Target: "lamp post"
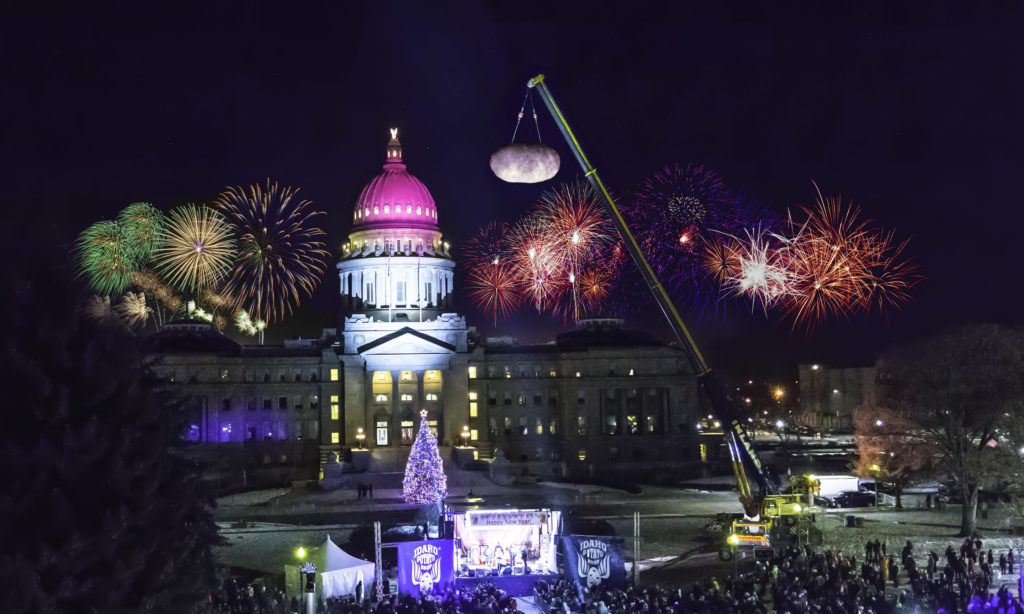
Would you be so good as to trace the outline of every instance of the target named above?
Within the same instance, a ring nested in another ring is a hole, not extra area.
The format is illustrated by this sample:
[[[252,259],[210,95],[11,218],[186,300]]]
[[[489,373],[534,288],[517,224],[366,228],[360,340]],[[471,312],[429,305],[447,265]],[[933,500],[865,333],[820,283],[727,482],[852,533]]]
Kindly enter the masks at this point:
[[[460,437],[462,441],[463,446],[468,446],[471,435],[470,430],[468,425],[464,425],[461,432]]]
[[[357,441],[357,446],[361,449],[364,447],[365,435],[364,431],[362,427],[358,427],[355,437]]]
[[[873,473],[874,471],[875,477],[874,489],[875,495],[875,507],[877,511],[879,504],[879,478],[880,468],[878,464],[872,464],[870,468]]]

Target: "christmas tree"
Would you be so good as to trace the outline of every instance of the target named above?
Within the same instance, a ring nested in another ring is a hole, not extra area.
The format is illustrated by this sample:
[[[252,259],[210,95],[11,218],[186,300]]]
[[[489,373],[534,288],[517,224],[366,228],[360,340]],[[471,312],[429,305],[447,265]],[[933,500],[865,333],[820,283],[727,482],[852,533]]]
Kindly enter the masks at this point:
[[[438,448],[437,440],[427,422],[427,413],[425,409],[421,413],[421,422],[419,431],[411,449],[403,481],[403,496],[406,502],[417,504],[433,504],[443,499],[447,493],[447,482]]]

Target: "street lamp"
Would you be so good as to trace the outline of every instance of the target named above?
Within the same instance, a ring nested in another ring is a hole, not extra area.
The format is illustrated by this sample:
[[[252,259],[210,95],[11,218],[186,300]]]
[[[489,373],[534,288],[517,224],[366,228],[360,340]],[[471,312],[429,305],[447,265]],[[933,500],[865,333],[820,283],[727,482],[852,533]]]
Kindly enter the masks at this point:
[[[875,507],[877,511],[879,504],[879,478],[880,468],[878,464],[872,464],[870,468],[875,474],[875,481],[874,485],[875,497]]]
[[[301,546],[296,549],[295,554],[296,554],[296,558],[300,559],[304,559],[306,556],[307,552],[305,548]]]
[[[470,430],[468,425],[464,425],[462,429],[460,437],[461,437],[464,446],[467,446],[471,436]]]
[[[362,427],[358,427],[355,437],[357,441],[358,448],[363,448],[365,439],[366,436]]]

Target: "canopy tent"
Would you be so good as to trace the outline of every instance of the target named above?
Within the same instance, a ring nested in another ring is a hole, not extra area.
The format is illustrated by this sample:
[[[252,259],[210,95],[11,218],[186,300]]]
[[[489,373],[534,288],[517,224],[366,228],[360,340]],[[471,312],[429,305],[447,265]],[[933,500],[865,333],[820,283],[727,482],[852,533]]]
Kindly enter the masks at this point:
[[[375,577],[375,567],[374,563],[357,558],[345,552],[327,536],[321,546],[307,549],[306,559],[285,565],[286,592],[290,596],[300,596],[303,591],[301,580],[300,568],[306,561],[316,565],[316,591],[318,598],[337,597],[356,595],[358,585],[362,583],[363,596],[369,596],[371,587]]]

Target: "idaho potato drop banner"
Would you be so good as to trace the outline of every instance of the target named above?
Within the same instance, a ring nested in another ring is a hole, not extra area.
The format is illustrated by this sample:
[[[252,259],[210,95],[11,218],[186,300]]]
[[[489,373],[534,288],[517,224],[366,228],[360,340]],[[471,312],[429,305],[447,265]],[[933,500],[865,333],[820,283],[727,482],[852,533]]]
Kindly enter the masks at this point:
[[[397,550],[399,577],[399,591],[418,597],[421,592],[428,593],[441,586],[453,583],[454,565],[454,545],[452,540],[428,540],[425,541],[401,542],[397,544]]]
[[[565,555],[566,571],[581,589],[598,584],[615,588],[626,588],[626,579],[624,553],[624,539],[620,537],[572,535],[562,537],[563,550]]]

